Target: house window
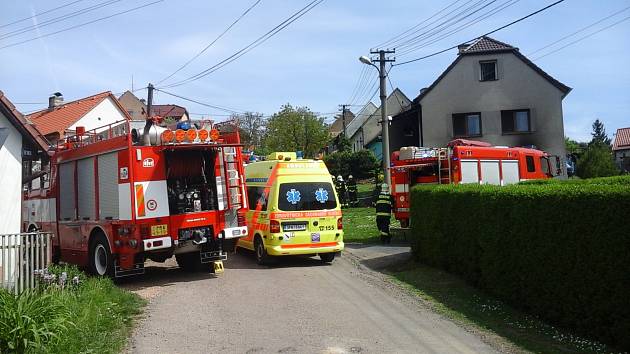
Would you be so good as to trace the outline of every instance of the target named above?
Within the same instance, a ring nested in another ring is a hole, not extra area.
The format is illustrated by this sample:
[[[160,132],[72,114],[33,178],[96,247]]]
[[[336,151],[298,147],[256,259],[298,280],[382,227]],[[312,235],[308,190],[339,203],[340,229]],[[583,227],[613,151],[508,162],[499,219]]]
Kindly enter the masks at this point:
[[[525,133],[531,131],[530,109],[523,109],[521,110],[511,110],[501,111],[502,127],[502,133]]]
[[[530,172],[535,172],[535,167],[534,160],[533,156],[527,155],[526,154],[526,159],[527,171]]]
[[[456,137],[469,137],[480,136],[482,135],[482,131],[480,113],[461,113],[459,114],[453,114],[453,135]]]
[[[480,61],[480,81],[492,81],[497,80],[497,63],[496,59],[491,61]]]

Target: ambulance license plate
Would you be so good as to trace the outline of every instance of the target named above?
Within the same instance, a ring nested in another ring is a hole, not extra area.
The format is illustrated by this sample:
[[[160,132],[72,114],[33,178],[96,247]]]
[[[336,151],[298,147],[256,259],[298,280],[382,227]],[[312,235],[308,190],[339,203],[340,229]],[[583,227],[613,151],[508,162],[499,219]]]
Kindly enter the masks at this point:
[[[159,236],[163,236],[167,235],[168,231],[167,225],[166,224],[162,224],[160,225],[155,225],[151,226],[151,235],[152,237]]]
[[[311,238],[312,242],[320,242],[320,233],[311,233]]]

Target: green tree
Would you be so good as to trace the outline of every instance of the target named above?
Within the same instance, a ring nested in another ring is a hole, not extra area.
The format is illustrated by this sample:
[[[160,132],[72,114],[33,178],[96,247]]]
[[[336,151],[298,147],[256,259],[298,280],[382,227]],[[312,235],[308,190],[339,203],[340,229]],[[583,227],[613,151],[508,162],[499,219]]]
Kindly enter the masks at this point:
[[[354,153],[347,151],[339,151],[325,156],[324,160],[331,174],[336,176],[341,175],[345,178],[352,174],[355,179],[366,179],[374,176],[374,173],[379,165],[377,160],[371,150],[362,150]]]
[[[590,146],[577,162],[576,173],[580,178],[588,178],[612,176],[619,174],[619,171],[615,165],[611,155],[610,148],[602,144],[597,144],[597,143]]]
[[[579,155],[583,152],[582,149],[581,143],[578,142],[568,137],[565,137],[565,144],[566,150],[568,154]]]
[[[256,150],[261,148],[265,132],[266,122],[264,115],[260,113],[246,112],[246,113],[235,115],[232,118],[236,121],[239,128],[239,133],[241,141],[247,149],[251,149]]]
[[[331,139],[331,140],[328,145],[334,147],[336,151],[342,152],[345,151],[350,151],[351,143],[349,139],[345,137],[346,136],[342,133]]]
[[[323,117],[318,117],[306,107],[293,107],[289,104],[282,106],[280,112],[276,113],[267,121],[266,134],[264,141],[265,148],[271,151],[303,151],[305,157],[315,157],[318,152],[326,145],[329,137],[328,130]]]
[[[596,145],[602,145],[610,147],[611,143],[611,139],[607,135],[604,126],[603,122],[596,118],[592,126],[593,131],[591,134],[593,138],[589,144],[589,146]]]

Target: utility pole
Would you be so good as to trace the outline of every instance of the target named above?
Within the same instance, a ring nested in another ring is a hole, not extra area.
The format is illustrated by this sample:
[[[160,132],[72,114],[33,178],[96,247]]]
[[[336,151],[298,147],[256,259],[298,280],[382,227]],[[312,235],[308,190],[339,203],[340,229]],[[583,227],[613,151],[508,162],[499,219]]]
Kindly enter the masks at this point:
[[[343,105],[338,105],[341,107],[342,111],[342,120],[343,132],[344,138],[347,138],[346,127],[346,107],[349,105],[345,104],[341,104]]]
[[[387,62],[393,62],[396,60],[385,56],[389,54],[395,53],[395,50],[377,50],[369,52],[372,54],[378,54],[378,58],[371,59],[374,62],[379,62],[380,66],[376,69],[379,69],[380,89],[381,111],[382,137],[382,151],[383,159],[384,179],[385,179],[384,183],[387,183],[390,188],[390,194],[391,192],[391,178],[390,163],[389,140],[389,121],[387,115],[387,106],[386,102],[387,96],[386,79],[388,74],[385,67]]]
[[[153,84],[149,83],[147,88],[148,88],[147,107],[147,118],[151,118],[151,114],[153,102],[153,94],[154,88]]]

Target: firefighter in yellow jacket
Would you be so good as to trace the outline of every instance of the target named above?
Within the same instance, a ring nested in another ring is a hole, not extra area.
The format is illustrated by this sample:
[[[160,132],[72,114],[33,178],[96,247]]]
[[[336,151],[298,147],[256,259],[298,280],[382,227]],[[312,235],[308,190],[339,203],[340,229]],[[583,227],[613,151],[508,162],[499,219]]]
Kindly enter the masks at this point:
[[[386,243],[391,243],[391,238],[389,230],[391,216],[392,206],[392,198],[389,192],[389,186],[386,184],[382,184],[380,193],[377,199],[376,204],[376,219],[377,225],[380,235],[381,242]]]

